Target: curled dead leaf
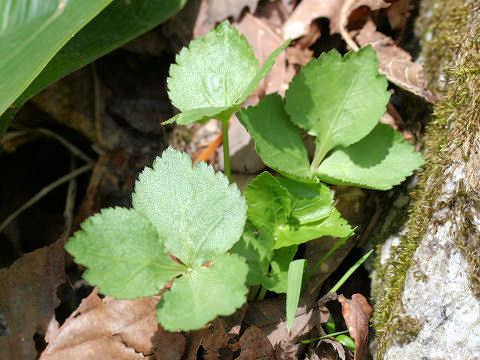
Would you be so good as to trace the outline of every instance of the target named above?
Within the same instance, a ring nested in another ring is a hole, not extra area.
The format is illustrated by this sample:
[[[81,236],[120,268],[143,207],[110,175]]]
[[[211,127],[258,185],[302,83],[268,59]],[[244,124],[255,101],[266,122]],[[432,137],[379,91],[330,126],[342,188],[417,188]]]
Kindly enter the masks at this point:
[[[427,88],[428,83],[423,69],[423,65],[414,63],[411,57],[407,52],[395,45],[394,41],[389,37],[380,32],[376,31],[376,26],[372,21],[368,21],[356,37],[356,41],[362,46],[372,45],[377,54],[379,61],[379,71],[387,76],[388,80],[402,88],[424,98],[429,102],[434,103],[438,101],[438,97],[431,92]]]
[[[96,288],[88,297],[84,299],[78,308],[65,322],[59,329],[52,326],[46,337],[49,341],[48,345],[39,360],[81,360],[110,359],[131,360],[144,359],[153,352],[153,345],[151,340],[158,327],[155,307],[158,301],[158,297],[141,298],[133,300],[117,300],[111,297],[99,298]]]
[[[338,300],[342,306],[342,314],[350,334],[355,343],[355,355],[354,360],[362,360],[366,350],[368,335],[368,326],[373,308],[368,303],[368,302],[364,296],[360,294],[353,294],[351,299],[347,299],[342,295],[338,295]]]

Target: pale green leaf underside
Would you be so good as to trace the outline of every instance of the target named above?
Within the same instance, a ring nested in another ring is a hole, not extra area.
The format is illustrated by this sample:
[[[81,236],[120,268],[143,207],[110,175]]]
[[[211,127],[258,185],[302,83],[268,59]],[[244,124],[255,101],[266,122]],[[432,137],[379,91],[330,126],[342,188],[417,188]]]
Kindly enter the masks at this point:
[[[299,301],[302,284],[303,275],[306,262],[306,259],[300,259],[293,261],[289,264],[288,275],[287,295],[286,302],[286,307],[287,329],[290,330],[294,320]]]
[[[387,81],[385,76],[378,73],[378,61],[374,50],[369,46],[355,52],[351,51],[343,57],[335,50],[322,54],[319,58],[311,60],[292,81],[285,95],[286,105],[286,111],[291,117],[292,122],[317,137],[317,151],[324,155],[330,150],[338,146],[347,146],[358,141],[368,134],[378,122],[385,110],[391,94],[387,90]]]
[[[239,110],[237,114],[239,121],[243,124],[254,140],[256,149],[263,161],[270,167],[278,171],[298,176],[310,177],[310,165],[307,152],[299,131],[291,122],[284,109],[282,98],[278,95],[268,95],[261,100],[257,106]]]
[[[357,143],[334,151],[329,157],[322,162],[316,174],[323,181],[334,184],[352,185],[381,190],[386,190],[401,182],[415,170],[424,164],[424,160],[421,154],[414,151],[413,146],[403,140],[401,135],[389,126],[379,123],[369,135]]]
[[[243,258],[234,254],[223,254],[214,260],[210,267],[198,267],[175,281],[171,289],[164,293],[158,307],[158,320],[166,330],[171,331],[198,329],[219,315],[230,315],[246,301],[246,294],[248,290],[244,283],[249,269]]]
[[[65,246],[66,250],[75,257],[75,261],[87,267],[84,277],[90,284],[98,286],[101,293],[113,296],[122,299],[127,299],[156,294],[162,289],[166,282],[185,271],[185,267],[173,261],[167,254],[154,228],[144,216],[135,210],[122,208],[109,208],[86,220],[82,225],[82,230],[75,233]]]
[[[223,174],[214,172],[213,168],[202,162],[195,164],[192,168],[192,161],[188,155],[169,148],[159,157],[155,161],[152,168],[145,168],[136,184],[133,196],[133,207],[143,213],[151,222],[157,231],[167,250],[188,266],[199,266],[230,249],[239,239],[242,233],[246,218],[246,202],[235,184],[229,184],[228,180]]]

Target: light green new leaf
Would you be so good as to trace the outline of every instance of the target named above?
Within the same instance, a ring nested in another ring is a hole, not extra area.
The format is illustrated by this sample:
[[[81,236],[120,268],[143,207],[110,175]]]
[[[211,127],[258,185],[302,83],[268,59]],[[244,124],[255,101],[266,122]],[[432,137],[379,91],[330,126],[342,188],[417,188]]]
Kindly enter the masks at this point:
[[[307,151],[305,147],[299,131],[291,122],[284,108],[283,99],[277,94],[264,97],[257,106],[241,109],[237,114],[238,119],[251,135],[254,140],[257,152],[265,163],[270,167],[278,171],[301,177],[310,177],[310,164]]]
[[[227,178],[222,173],[215,173],[212,167],[201,162],[192,167],[192,161],[188,155],[169,148],[159,157],[154,161],[153,168],[145,168],[136,184],[133,196],[133,206],[147,217],[155,227],[167,250],[179,259],[187,266],[199,266],[230,249],[239,239],[243,231],[246,219],[246,202],[235,184],[230,185]]]
[[[67,243],[65,247],[67,251],[75,257],[75,261],[87,267],[84,277],[90,284],[98,286],[101,293],[113,296],[122,299],[150,296],[158,293],[168,281],[185,271],[185,267],[173,261],[167,254],[162,243],[150,222],[141,214],[135,210],[122,208],[109,208],[86,220],[82,225],[82,230],[77,232]]]
[[[264,284],[268,276],[270,264],[274,253],[273,249],[274,243],[274,238],[270,231],[268,231],[263,228],[258,230],[253,226],[251,222],[247,220],[244,231],[240,239],[232,248],[232,252],[242,256],[247,260],[249,271],[247,277],[247,285],[254,286]]]
[[[0,116],[14,102],[53,57],[73,36],[105,7],[113,0],[87,0],[77,1],[55,0],[3,0],[0,5]],[[1,122],[0,129],[7,127]]]
[[[333,209],[333,194],[325,184],[319,183],[316,184],[302,183],[286,178],[279,178],[277,179],[281,186],[287,189],[291,200],[292,216],[299,220],[299,224],[305,224],[321,220],[329,216]]]
[[[306,263],[306,259],[301,259],[293,261],[289,264],[288,275],[288,280],[286,302],[286,310],[287,328],[289,331],[293,323],[297,309],[301,291],[303,275]]]
[[[284,226],[279,228],[277,232],[277,236],[274,248],[277,249],[283,247],[302,243],[325,236],[332,236],[341,238],[350,236],[353,234],[353,230],[345,219],[343,219],[338,211],[333,207],[328,217],[322,220],[310,223],[304,224],[299,227],[291,226]]]
[[[247,199],[248,205],[247,215],[252,224],[259,228],[271,229],[273,233],[278,226],[286,224],[291,212],[291,203],[289,194],[285,188],[281,187],[277,179],[267,172],[263,172],[254,179],[246,188],[244,192]]]
[[[238,30],[225,21],[207,33],[206,38],[198,38],[192,41],[188,48],[184,48],[176,57],[176,63],[171,66],[167,83],[169,96],[172,102],[182,113],[169,120],[165,124],[176,122],[183,125],[198,121],[214,118],[227,122],[231,115],[236,112],[242,103],[258,85],[259,81],[264,77],[273,66],[275,59],[288,44],[287,42],[273,52],[257,74],[258,62],[254,55],[253,50],[244,36],[239,34]]]
[[[246,301],[246,294],[248,290],[244,283],[248,268],[243,258],[234,254],[223,254],[214,260],[210,267],[199,267],[188,272],[183,276],[175,281],[170,291],[165,292],[158,306],[158,320],[166,330],[171,331],[182,330],[186,331],[200,328],[213,319],[218,315],[230,315]]]
[[[313,167],[316,168],[325,155],[332,149],[338,146],[347,146],[358,141],[367,135],[375,126],[385,111],[391,94],[387,90],[387,81],[385,76],[378,73],[378,62],[375,52],[370,45],[356,52],[351,51],[343,57],[335,50],[322,54],[319,58],[311,60],[292,81],[286,93],[286,110],[294,124],[308,131],[308,133],[317,137],[316,144],[317,148]]]
[[[330,156],[323,161],[316,173],[321,180],[333,184],[353,185],[380,190],[386,190],[401,182],[415,170],[424,164],[424,160],[421,154],[414,151],[413,146],[403,140],[401,135],[389,126],[379,123],[369,135],[360,141],[348,147],[335,150]]]

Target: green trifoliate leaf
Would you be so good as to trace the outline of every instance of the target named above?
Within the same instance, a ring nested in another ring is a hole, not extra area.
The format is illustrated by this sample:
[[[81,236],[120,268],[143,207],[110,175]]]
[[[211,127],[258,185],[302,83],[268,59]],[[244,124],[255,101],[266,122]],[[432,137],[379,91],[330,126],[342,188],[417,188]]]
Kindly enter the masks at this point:
[[[369,135],[360,141],[345,148],[340,148],[332,153],[328,158],[324,160],[317,171],[317,175],[324,181],[334,184],[352,185],[381,190],[386,190],[401,182],[415,170],[424,164],[424,160],[421,154],[414,151],[413,146],[403,140],[401,135],[389,126],[379,123]]]
[[[326,154],[332,149],[338,146],[347,146],[358,141],[367,135],[375,126],[382,115],[386,110],[386,106],[390,97],[390,93],[386,91],[387,83],[385,76],[378,73],[378,61],[374,50],[369,46],[355,52],[351,51],[343,57],[335,50],[322,55],[317,59],[310,61],[292,81],[286,93],[286,109],[294,124],[308,131],[308,133],[317,137],[316,144],[317,148],[313,166],[314,170]]]
[[[298,128],[293,125],[284,109],[283,99],[278,95],[268,95],[261,100],[257,106],[241,109],[237,115],[239,121],[243,124],[254,140],[256,149],[263,161],[270,167],[280,172],[302,177],[311,177],[310,169],[310,164],[307,151],[305,147]]]
[[[287,42],[274,52],[267,60],[258,73],[258,62],[253,52],[245,37],[239,34],[238,30],[225,21],[207,33],[206,37],[193,40],[188,47],[183,49],[176,58],[176,64],[171,65],[168,82],[169,96],[172,103],[182,112],[165,123],[176,122],[183,125],[198,121],[214,118],[227,121],[230,117],[257,86],[259,81],[266,75],[273,65],[275,59],[288,44]]]
[[[158,306],[158,320],[166,330],[171,331],[198,329],[219,315],[230,315],[246,301],[247,288],[244,283],[248,268],[243,258],[234,254],[223,254],[214,260],[210,267],[199,267],[188,272],[183,276],[175,281],[170,291],[165,292]]]
[[[227,178],[222,173],[215,173],[212,167],[201,162],[192,167],[192,162],[189,156],[169,148],[159,157],[154,161],[153,168],[146,168],[140,175],[135,187],[135,192],[133,196],[133,206],[150,220],[163,242],[166,249],[183,262],[186,266],[196,267],[201,265],[230,249],[240,238],[245,224],[246,216],[246,202],[235,184],[230,185]]]
[[[101,293],[124,299],[155,295],[162,289],[166,282],[185,271],[185,267],[175,262],[167,255],[162,242],[150,222],[141,214],[135,210],[120,208],[114,209],[104,209],[101,213],[87,219],[82,225],[82,230],[77,232],[67,243],[65,247],[67,251],[75,257],[75,261],[87,267],[84,277],[90,284],[98,286]]]

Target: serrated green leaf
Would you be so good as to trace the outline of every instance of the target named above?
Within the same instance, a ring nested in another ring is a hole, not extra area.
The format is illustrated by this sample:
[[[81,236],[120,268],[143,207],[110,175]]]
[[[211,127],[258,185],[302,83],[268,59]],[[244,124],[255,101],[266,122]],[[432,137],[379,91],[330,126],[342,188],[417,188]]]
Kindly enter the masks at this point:
[[[227,178],[222,173],[215,173],[212,167],[201,162],[192,167],[192,161],[188,155],[169,148],[159,157],[154,161],[153,168],[146,168],[140,175],[135,187],[135,192],[133,196],[133,207],[141,212],[151,221],[165,245],[166,249],[188,266],[199,266],[230,249],[240,239],[246,220],[246,201],[234,183],[230,185]]]
[[[247,220],[244,231],[240,240],[232,248],[232,252],[243,256],[247,261],[249,269],[247,277],[247,284],[251,286],[261,285],[266,281],[268,276],[270,263],[273,256],[274,237],[270,232],[264,229],[257,230],[250,221]]]
[[[307,151],[305,147],[299,131],[291,122],[284,108],[283,99],[277,94],[264,97],[257,106],[241,109],[237,114],[238,119],[245,127],[254,140],[257,152],[265,163],[270,167],[280,172],[286,173],[298,176],[310,177],[310,164]]]
[[[66,250],[75,257],[75,261],[89,268],[84,274],[84,278],[91,284],[99,287],[100,292],[122,299],[126,299],[157,294],[162,289],[166,282],[185,271],[185,267],[173,261],[167,254],[162,243],[153,227],[147,219],[136,210],[121,208],[104,209],[101,213],[87,219],[82,225],[82,230],[75,233],[65,246]]]
[[[293,323],[297,309],[301,291],[303,275],[306,263],[306,259],[301,259],[293,261],[289,264],[288,275],[288,280],[286,302],[286,308],[287,328],[289,331]]]
[[[291,40],[288,40],[271,53],[264,63],[261,68],[252,80],[245,90],[242,96],[237,100],[237,104],[242,104],[254,90],[258,87],[259,83],[270,71],[274,65],[276,59],[281,53],[289,45]]]
[[[205,38],[198,38],[192,41],[188,48],[184,48],[176,57],[176,63],[170,67],[168,82],[168,93],[173,105],[183,112],[206,108],[229,108],[234,106],[256,74],[258,63],[250,46],[245,37],[239,34],[238,30],[225,21],[215,28],[208,32]],[[188,119],[193,120],[192,115]]]
[[[230,315],[246,301],[247,288],[244,283],[248,272],[248,268],[243,258],[234,254],[223,254],[214,260],[210,267],[199,267],[190,271],[175,281],[170,291],[165,292],[158,306],[158,320],[166,330],[171,331],[198,329],[219,315]]]
[[[348,237],[353,234],[353,230],[345,219],[343,219],[338,211],[333,207],[328,217],[322,220],[302,225],[300,227],[290,226],[282,226],[277,231],[277,236],[274,248],[276,249],[287,246],[304,243],[311,240],[319,238],[323,236]]]
[[[205,39],[199,38],[192,41],[188,48],[184,48],[176,57],[176,64],[171,65],[168,82],[168,93],[172,102],[182,113],[167,121],[166,124],[174,122],[183,125],[211,118],[227,121],[257,86],[259,82],[271,70],[276,58],[288,45],[289,40],[271,54],[257,73],[258,62],[254,55],[253,50],[244,36],[239,34],[238,30],[225,21],[207,33]]]
[[[281,186],[287,189],[291,200],[292,216],[299,220],[299,224],[305,224],[321,220],[329,216],[333,208],[333,194],[327,186],[321,183],[314,184],[302,183],[286,178],[279,178],[277,179]]]
[[[424,164],[424,160],[421,154],[414,151],[413,146],[403,140],[401,135],[389,126],[379,123],[369,135],[360,141],[348,147],[335,150],[328,158],[323,161],[317,172],[318,177],[323,181],[334,184],[352,185],[381,190],[386,190],[401,182],[415,170]]]
[[[312,165],[316,168],[325,155],[332,149],[338,146],[348,146],[358,141],[364,137],[373,129],[384,112],[390,97],[390,93],[386,91],[387,83],[385,76],[378,73],[378,62],[375,52],[370,45],[356,52],[352,51],[342,57],[335,49],[309,62],[292,81],[286,93],[286,111],[291,117],[292,122],[317,137],[316,159]]]

